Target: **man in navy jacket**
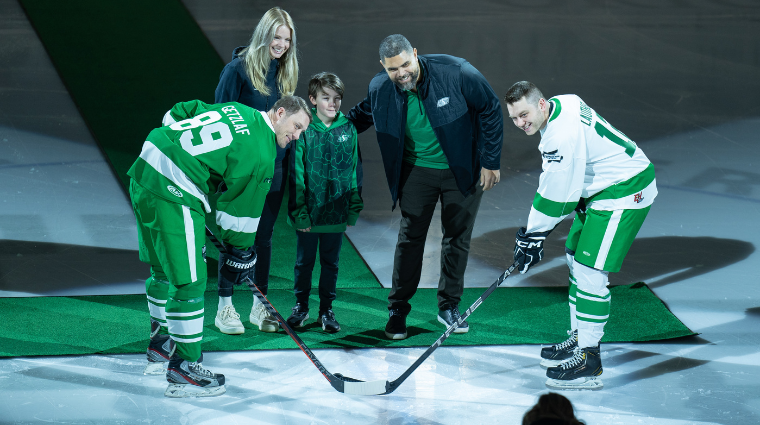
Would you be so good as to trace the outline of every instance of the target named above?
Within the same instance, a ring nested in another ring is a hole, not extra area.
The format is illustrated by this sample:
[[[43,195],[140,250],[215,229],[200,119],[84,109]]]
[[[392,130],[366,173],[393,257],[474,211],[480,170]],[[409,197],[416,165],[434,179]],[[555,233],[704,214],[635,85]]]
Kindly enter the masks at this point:
[[[380,61],[385,70],[377,74],[370,83],[367,97],[346,114],[360,133],[374,124],[394,207],[399,203],[402,215],[395,256],[391,291],[389,295],[389,320],[384,331],[389,339],[406,339],[406,317],[411,309],[409,301],[415,293],[420,280],[425,239],[437,202],[441,199],[441,218],[443,230],[440,276],[438,290],[439,322],[448,327],[460,318],[458,306],[461,299],[472,231],[483,192],[492,188],[499,180],[500,157],[503,138],[503,116],[499,99],[482,74],[464,59],[446,55],[419,55],[404,36],[397,34],[386,38],[380,45]],[[469,331],[468,324],[464,322],[453,332],[462,333]]]

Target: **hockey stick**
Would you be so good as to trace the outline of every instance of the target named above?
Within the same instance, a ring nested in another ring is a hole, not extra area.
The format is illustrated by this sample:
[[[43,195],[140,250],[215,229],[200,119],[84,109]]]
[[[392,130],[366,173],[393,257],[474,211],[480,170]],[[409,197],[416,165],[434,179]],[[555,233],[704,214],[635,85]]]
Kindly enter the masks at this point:
[[[469,307],[464,313],[463,313],[456,323],[454,323],[404,372],[400,377],[393,381],[389,381],[385,383],[386,390],[383,394],[389,394],[396,390],[416,369],[419,366],[444,342],[455,329],[471,315],[473,311],[479,307],[482,303],[514,270],[519,263],[515,262]]]
[[[265,307],[269,313],[275,317],[285,332],[295,341],[298,346],[329,382],[336,390],[342,393],[360,395],[375,395],[382,394],[387,392],[387,381],[375,381],[367,382],[344,376],[340,374],[333,374],[328,371],[300,338],[292,329],[264,295],[252,280],[249,277],[247,280],[252,289],[254,294]],[[220,252],[224,253],[228,252],[225,247],[207,226],[206,233],[209,239]]]

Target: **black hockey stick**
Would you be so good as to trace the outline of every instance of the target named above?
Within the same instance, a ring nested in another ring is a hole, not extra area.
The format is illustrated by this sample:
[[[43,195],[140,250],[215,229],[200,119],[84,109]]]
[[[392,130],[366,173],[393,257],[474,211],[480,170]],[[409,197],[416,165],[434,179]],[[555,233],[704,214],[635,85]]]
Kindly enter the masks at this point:
[[[400,377],[393,381],[386,381],[385,386],[386,390],[383,394],[389,394],[396,390],[438,347],[444,342],[455,329],[471,315],[473,311],[479,307],[482,303],[514,270],[519,263],[514,262],[476,301],[464,312],[456,323],[454,323],[406,370]]]
[[[272,305],[252,280],[248,279],[249,286],[251,286],[254,294],[265,307],[277,320],[285,332],[295,341],[298,346],[336,390],[342,393],[361,395],[373,395],[382,394],[387,392],[387,381],[375,381],[367,382],[344,376],[340,374],[332,374],[326,369],[313,353],[287,323],[286,321]],[[224,253],[228,252],[225,247],[207,226],[206,232],[209,239],[220,252]]]

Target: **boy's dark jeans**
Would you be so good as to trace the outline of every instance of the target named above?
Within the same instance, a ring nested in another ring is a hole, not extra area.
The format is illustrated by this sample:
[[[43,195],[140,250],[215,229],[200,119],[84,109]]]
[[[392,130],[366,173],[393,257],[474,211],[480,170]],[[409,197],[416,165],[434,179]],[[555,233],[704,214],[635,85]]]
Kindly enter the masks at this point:
[[[332,309],[332,301],[336,299],[336,288],[338,272],[339,255],[343,239],[343,233],[317,233],[297,231],[297,255],[295,267],[295,274],[294,291],[296,298],[296,302],[308,305],[310,292],[312,284],[312,274],[318,250],[319,252],[321,271],[319,281],[320,312]]]

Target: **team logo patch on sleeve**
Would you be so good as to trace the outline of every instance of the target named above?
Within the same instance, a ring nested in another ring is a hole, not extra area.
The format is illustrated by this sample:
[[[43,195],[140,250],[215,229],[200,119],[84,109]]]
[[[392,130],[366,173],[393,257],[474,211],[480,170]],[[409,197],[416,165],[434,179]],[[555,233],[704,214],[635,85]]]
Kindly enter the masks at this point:
[[[542,157],[546,159],[549,162],[561,162],[563,158],[564,157],[558,154],[558,150],[553,150],[555,151],[547,152],[542,152]]]
[[[167,188],[169,191],[169,192],[178,197],[183,197],[183,196],[182,192],[175,187],[171,185],[168,185]]]
[[[437,107],[442,107],[448,104],[450,99],[449,97],[445,97],[440,99],[437,101]]]

